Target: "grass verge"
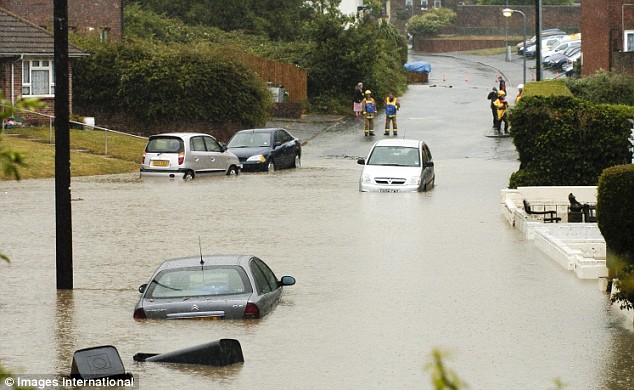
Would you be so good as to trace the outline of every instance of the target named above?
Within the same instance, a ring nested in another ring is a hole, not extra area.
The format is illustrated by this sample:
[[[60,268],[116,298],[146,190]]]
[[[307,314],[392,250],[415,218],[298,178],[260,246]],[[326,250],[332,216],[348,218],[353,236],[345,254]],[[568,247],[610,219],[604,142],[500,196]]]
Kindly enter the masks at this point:
[[[145,139],[112,133],[106,133],[100,130],[82,130],[70,129],[71,164],[71,176],[84,176],[127,173],[138,171],[141,157],[146,143]],[[24,127],[22,128],[6,129],[0,140],[2,146],[19,152],[23,155],[26,166],[20,168],[21,179],[51,178],[55,176],[55,138],[48,128],[38,128]],[[13,178],[0,176],[0,180],[12,180]]]

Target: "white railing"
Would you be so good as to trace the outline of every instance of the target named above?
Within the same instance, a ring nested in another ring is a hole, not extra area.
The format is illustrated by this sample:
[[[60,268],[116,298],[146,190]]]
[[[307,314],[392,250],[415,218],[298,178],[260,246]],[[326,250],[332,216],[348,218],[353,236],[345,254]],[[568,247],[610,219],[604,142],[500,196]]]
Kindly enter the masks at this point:
[[[147,137],[136,135],[114,130],[102,127],[96,126],[93,124],[88,125],[88,124],[75,121],[69,120],[69,123],[80,125],[86,128],[95,129],[104,131],[104,155],[108,155],[108,134],[111,133],[142,139],[147,139]],[[28,110],[20,109],[13,107],[12,110],[30,114],[30,115],[34,115],[49,118],[49,143],[53,143],[54,116]],[[5,129],[5,124],[3,120],[2,125],[2,133]]]

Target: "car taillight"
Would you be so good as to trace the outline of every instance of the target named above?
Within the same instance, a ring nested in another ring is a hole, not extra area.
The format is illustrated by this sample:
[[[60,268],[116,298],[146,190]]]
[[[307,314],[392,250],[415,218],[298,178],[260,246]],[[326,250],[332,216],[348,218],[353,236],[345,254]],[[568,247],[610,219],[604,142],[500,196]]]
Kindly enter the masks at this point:
[[[141,164],[144,164],[145,163],[146,153],[145,151],[142,156]]]
[[[178,159],[178,165],[182,165],[184,161],[184,157],[185,153],[183,152],[179,152]]]
[[[139,308],[134,311],[133,318],[136,320],[146,319],[147,317],[145,311],[141,308]]]
[[[244,319],[255,319],[260,318],[260,313],[259,309],[255,304],[251,303],[247,303],[245,310],[244,317]]]

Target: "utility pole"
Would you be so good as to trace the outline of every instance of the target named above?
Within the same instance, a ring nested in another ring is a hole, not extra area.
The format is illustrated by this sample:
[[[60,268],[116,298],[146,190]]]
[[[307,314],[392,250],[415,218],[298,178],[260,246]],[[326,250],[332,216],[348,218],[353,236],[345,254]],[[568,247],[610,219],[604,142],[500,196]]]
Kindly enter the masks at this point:
[[[542,32],[541,23],[541,12],[542,6],[541,8],[542,0],[535,0],[535,10],[536,18],[535,16],[536,24],[536,28],[535,26],[536,32],[536,81],[542,81],[541,51],[542,37],[541,30]]]
[[[54,60],[55,82],[55,181],[56,227],[56,271],[57,289],[73,289],[72,240],[71,200],[70,185],[71,181],[70,168],[70,152],[69,117],[70,117],[68,40],[68,0],[54,0]]]

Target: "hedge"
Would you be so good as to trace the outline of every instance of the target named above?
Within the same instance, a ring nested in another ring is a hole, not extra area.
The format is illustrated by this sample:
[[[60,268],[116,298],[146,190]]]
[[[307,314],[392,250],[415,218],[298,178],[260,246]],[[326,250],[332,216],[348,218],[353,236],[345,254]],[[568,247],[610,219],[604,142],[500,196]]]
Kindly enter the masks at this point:
[[[596,185],[603,169],[628,162],[629,152],[627,148],[631,131],[631,124],[628,120],[634,113],[634,106],[594,105],[583,100],[568,96],[525,96],[514,110],[510,113],[511,134],[519,155],[521,169],[510,177],[509,188],[521,186],[551,186]]]
[[[617,286],[620,291],[612,297],[612,302],[619,302],[622,308],[632,307],[634,300],[634,187],[634,164],[628,164],[611,167],[604,170],[599,180],[597,191],[597,218],[598,226],[606,242],[608,250],[614,253],[619,261],[615,264],[609,264],[611,273],[616,277]]]

